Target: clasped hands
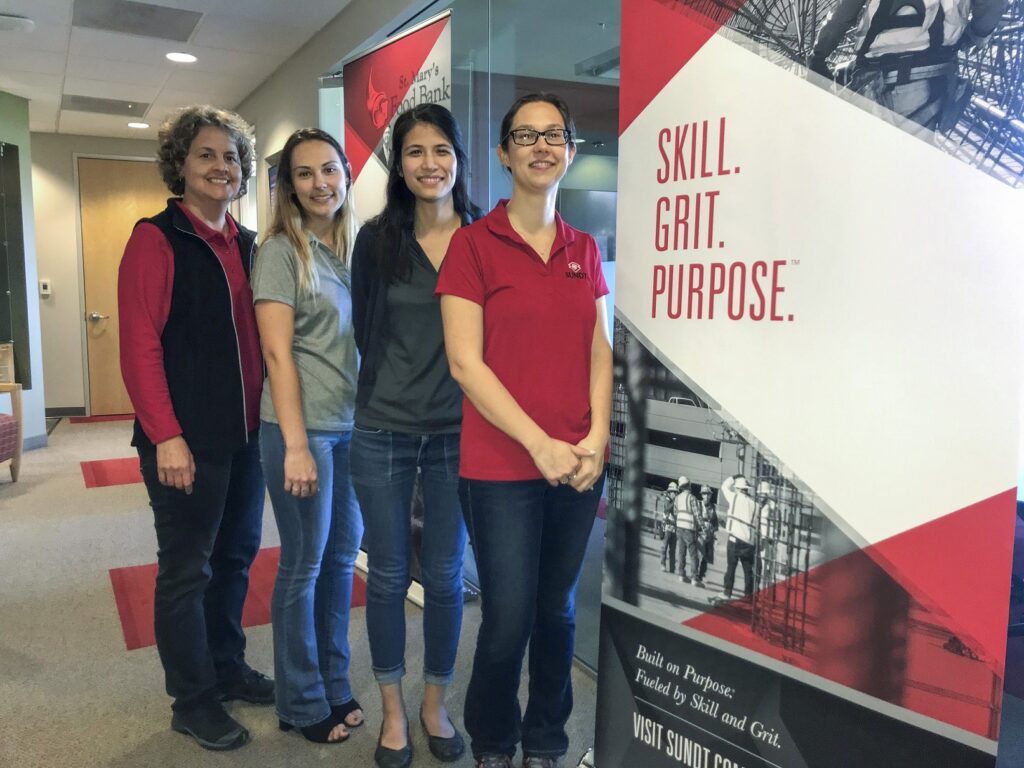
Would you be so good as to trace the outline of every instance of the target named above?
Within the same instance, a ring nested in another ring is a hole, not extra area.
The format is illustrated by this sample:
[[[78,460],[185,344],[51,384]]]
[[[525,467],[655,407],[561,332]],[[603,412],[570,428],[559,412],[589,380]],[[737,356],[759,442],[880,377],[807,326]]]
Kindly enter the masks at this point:
[[[552,486],[569,484],[574,490],[581,493],[591,490],[603,471],[604,460],[603,453],[586,445],[586,439],[574,445],[554,438],[546,437],[537,447],[530,451],[532,459],[546,481]]]

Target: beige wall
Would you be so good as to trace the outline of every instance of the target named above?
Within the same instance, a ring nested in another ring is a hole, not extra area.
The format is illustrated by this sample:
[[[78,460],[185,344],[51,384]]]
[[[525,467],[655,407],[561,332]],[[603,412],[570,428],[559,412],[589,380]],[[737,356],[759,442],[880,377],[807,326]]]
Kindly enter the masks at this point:
[[[74,154],[120,157],[154,157],[156,142],[36,133],[32,135],[32,182],[34,187],[39,276],[52,280],[52,297],[40,300],[42,343],[47,408],[86,408],[86,375],[84,363],[83,315],[78,226],[78,204],[74,173]],[[264,157],[279,150],[289,134],[297,128],[318,125],[319,76],[332,69],[339,60],[368,41],[377,41],[426,4],[428,0],[352,0],[340,13],[238,106],[237,111],[256,126],[258,143],[257,182],[249,187],[257,190],[259,223],[264,227],[269,218],[268,183]],[[38,286],[33,284],[31,292],[38,296]]]
[[[379,41],[397,25],[428,4],[426,0],[354,0],[237,107],[237,111],[256,126],[258,159],[256,170],[257,183],[249,187],[257,190],[260,227],[265,227],[269,219],[267,166],[263,159],[281,149],[288,136],[298,128],[318,125],[319,76],[331,70],[339,60],[368,41]]]
[[[152,141],[32,133],[32,164],[39,277],[50,279],[52,286],[52,296],[39,299],[46,398],[46,408],[85,408],[86,374],[84,363],[83,317],[78,215],[79,207],[75,176],[75,155],[133,158],[154,158],[157,144]]]

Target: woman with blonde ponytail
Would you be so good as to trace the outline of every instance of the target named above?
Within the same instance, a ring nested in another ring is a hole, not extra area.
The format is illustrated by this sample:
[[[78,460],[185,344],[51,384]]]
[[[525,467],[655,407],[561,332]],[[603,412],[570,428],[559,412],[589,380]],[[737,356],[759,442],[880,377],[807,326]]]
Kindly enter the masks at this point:
[[[320,743],[338,743],[348,738],[350,728],[363,724],[363,713],[348,684],[348,619],[354,564],[362,535],[362,523],[348,471],[358,362],[352,319],[350,258],[356,230],[350,193],[351,168],[336,139],[317,129],[301,129],[290,136],[281,154],[272,224],[257,256],[252,282],[256,317],[267,369],[261,405],[261,457],[281,541],[280,564],[272,601],[277,713],[281,730],[298,729],[306,739]]]

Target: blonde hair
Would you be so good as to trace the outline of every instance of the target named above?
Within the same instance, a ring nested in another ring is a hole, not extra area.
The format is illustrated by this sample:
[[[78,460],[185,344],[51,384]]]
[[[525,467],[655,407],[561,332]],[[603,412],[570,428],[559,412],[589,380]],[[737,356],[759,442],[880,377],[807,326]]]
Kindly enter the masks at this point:
[[[277,182],[274,198],[272,219],[266,235],[266,239],[283,234],[296,252],[300,293],[313,296],[319,293],[319,278],[313,263],[313,257],[303,216],[303,210],[297,200],[292,182],[292,156],[296,147],[307,141],[322,141],[332,146],[337,152],[346,175],[346,197],[340,209],[335,213],[332,230],[335,251],[342,263],[349,266],[358,226],[354,211],[351,167],[344,152],[336,140],[325,132],[318,129],[306,128],[297,131],[290,136],[283,149],[278,167]]]

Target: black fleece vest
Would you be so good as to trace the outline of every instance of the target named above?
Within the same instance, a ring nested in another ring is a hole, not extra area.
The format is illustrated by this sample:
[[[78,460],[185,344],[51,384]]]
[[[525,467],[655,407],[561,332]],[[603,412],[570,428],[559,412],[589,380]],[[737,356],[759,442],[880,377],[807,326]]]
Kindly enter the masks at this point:
[[[215,252],[194,230],[190,221],[172,199],[163,213],[143,221],[155,225],[164,234],[174,254],[174,274],[170,312],[161,337],[165,371],[174,413],[183,431],[183,436],[193,454],[209,459],[228,456],[247,442],[246,415],[238,337],[232,310],[232,299],[227,276]],[[240,227],[237,240],[246,275],[250,274],[256,237],[252,231]],[[144,450],[153,446],[136,419],[133,444]]]

